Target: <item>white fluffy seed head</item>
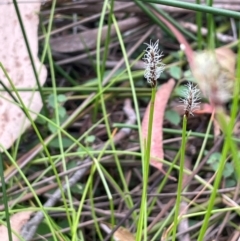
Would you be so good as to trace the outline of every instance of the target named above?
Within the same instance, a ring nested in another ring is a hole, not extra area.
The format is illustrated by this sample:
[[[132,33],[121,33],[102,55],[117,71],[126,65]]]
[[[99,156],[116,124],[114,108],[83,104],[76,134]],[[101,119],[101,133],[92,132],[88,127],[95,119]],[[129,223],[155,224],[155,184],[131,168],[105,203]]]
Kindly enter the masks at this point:
[[[194,86],[192,82],[188,82],[185,86],[187,87],[183,90],[183,98],[180,98],[180,102],[184,104],[181,105],[184,107],[185,114],[187,118],[190,114],[191,115],[193,116],[193,112],[198,109],[201,102],[200,101],[201,97],[200,96],[200,91],[197,86]]]
[[[162,54],[158,48],[159,42],[159,40],[158,40],[154,43],[151,42],[151,40],[150,40],[150,44],[146,44],[147,46],[143,59],[145,63],[145,68],[144,77],[146,78],[148,83],[151,84],[152,87],[155,87],[157,82],[157,80],[160,76],[164,69],[164,65],[161,61]]]

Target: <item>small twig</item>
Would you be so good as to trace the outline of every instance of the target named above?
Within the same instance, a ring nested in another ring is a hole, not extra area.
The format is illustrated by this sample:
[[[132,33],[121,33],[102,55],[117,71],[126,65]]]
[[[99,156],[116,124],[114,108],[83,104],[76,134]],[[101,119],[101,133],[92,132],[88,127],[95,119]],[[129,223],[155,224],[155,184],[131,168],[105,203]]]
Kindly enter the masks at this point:
[[[230,18],[231,26],[233,34],[233,39],[236,40],[238,39],[238,37],[236,25],[235,20],[232,18]]]
[[[90,167],[86,167],[76,171],[69,179],[69,182],[64,184],[63,185],[62,189],[58,189],[55,191],[44,205],[44,207],[53,207],[56,203],[61,197],[61,190],[66,191],[80,180],[89,168]],[[39,225],[42,221],[44,218],[44,214],[41,210],[34,215],[34,216],[23,228],[21,231],[21,235],[24,239],[26,241],[30,241],[33,237]],[[136,119],[136,115],[134,111],[131,106],[130,101],[129,99],[125,99],[124,111],[128,118],[128,119],[125,124],[135,124]],[[119,142],[128,135],[129,135],[130,131],[129,128],[122,128],[113,138],[113,140],[115,144]],[[85,161],[81,162],[81,165],[88,164],[92,162],[89,157]]]
[[[44,219],[44,215],[42,211],[40,211],[35,214],[35,215],[28,223],[24,225],[23,229],[21,231],[21,235],[26,241],[30,241],[33,237],[39,225],[42,221]],[[69,178],[69,182],[64,184],[62,188],[63,191],[65,191],[79,181],[88,169],[88,166],[87,168],[81,169],[80,169],[74,173],[72,177]],[[44,205],[44,207],[51,207],[55,205],[57,201],[61,198],[61,189],[59,188],[53,193],[49,199]],[[82,162],[82,164],[85,164],[91,162],[91,161],[89,158]]]
[[[178,239],[182,241],[189,241],[191,240],[190,236],[188,232],[189,232],[189,228],[188,219],[185,218],[185,219],[180,220],[178,227],[178,233],[183,232],[182,234],[179,234],[179,238]],[[185,201],[181,201],[180,205],[181,215],[187,214],[188,206],[188,205]]]
[[[218,228],[218,231],[216,236],[216,240],[218,240],[219,239],[224,228],[226,224],[229,220],[232,220],[230,219],[229,219],[231,212],[229,212],[231,211],[227,212],[221,224]],[[238,197],[239,193],[238,192],[240,186],[240,182],[238,181],[235,191],[233,198],[234,201],[236,201]]]
[[[128,118],[128,120],[124,123],[127,125],[133,125],[136,121],[136,115],[134,110],[131,105],[131,101],[130,99],[126,99],[124,103],[124,105],[123,109]],[[131,133],[131,129],[126,127],[121,129],[120,130],[114,137],[114,141],[115,143],[118,142]]]
[[[216,36],[219,41],[226,43],[234,41],[235,39],[234,37],[220,33],[216,33]],[[195,33],[197,32],[197,26],[195,24],[187,22],[183,22],[183,21],[179,23],[185,28]],[[206,36],[208,32],[206,28],[202,27],[201,30],[202,35]]]
[[[138,200],[134,206],[126,213],[124,218],[121,219],[118,223],[107,235],[104,239],[103,241],[107,241],[110,240],[113,235],[118,229],[127,219],[139,206],[141,202],[141,199],[138,199]],[[156,179],[156,180],[150,188],[149,191],[149,193],[151,193],[155,186],[158,185],[159,181],[159,179]]]
[[[231,236],[229,237],[228,241],[238,241],[240,236],[240,231],[239,230],[235,230]]]

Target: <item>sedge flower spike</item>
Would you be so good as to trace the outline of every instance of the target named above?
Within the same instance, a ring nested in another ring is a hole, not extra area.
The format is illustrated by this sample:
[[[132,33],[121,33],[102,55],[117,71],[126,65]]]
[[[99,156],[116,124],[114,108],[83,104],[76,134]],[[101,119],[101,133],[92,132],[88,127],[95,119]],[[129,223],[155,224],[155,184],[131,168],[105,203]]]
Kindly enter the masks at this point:
[[[200,101],[199,103],[200,97],[200,90],[196,87],[198,86],[193,86],[192,82],[189,82],[185,85],[186,87],[183,92],[184,98],[182,98],[181,97],[180,102],[184,104],[181,105],[184,107],[185,114],[187,118],[191,115],[193,116],[193,112],[198,109],[199,109],[199,107]]]
[[[159,40],[158,40],[154,43],[153,44],[150,40],[150,44],[146,44],[147,46],[143,59],[145,63],[145,69],[144,76],[147,80],[148,83],[151,84],[152,87],[155,87],[157,83],[157,80],[160,76],[164,69],[164,65],[161,61],[162,54],[158,48],[159,44]]]

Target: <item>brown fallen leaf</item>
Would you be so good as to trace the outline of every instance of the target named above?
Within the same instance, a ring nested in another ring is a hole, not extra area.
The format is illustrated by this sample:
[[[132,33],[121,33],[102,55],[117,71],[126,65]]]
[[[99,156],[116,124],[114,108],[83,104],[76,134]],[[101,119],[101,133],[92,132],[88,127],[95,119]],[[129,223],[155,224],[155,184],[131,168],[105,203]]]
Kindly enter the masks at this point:
[[[21,229],[25,223],[29,220],[31,215],[34,212],[30,211],[24,211],[22,212],[17,213],[13,215],[12,215],[10,219],[11,229],[15,231],[16,233],[20,234]],[[9,241],[8,232],[7,227],[3,225],[1,225],[0,228],[0,240],[3,241]],[[18,237],[12,232],[12,235],[13,241],[19,241]]]
[[[164,157],[163,147],[162,140],[162,132],[164,116],[166,106],[170,96],[174,87],[175,83],[174,79],[170,79],[168,82],[162,85],[161,86],[157,92],[156,95],[154,107],[153,123],[152,130],[151,151],[150,150],[151,155],[150,164],[158,169],[163,172],[162,163],[157,160],[158,159],[163,159]],[[142,129],[143,139],[147,140],[148,130],[149,114],[150,108],[150,104],[149,104],[144,114],[144,115],[142,123]]]
[[[113,237],[115,241],[135,241],[135,238],[133,234],[127,229],[121,226],[114,232]],[[100,226],[105,232],[109,234],[115,226],[113,226],[110,224],[105,222],[101,222],[100,225]]]
[[[83,51],[87,49],[92,49],[96,47],[97,36],[98,34],[99,28],[95,28],[95,29],[84,31],[82,33],[78,34],[74,34],[62,36],[58,38],[52,38],[50,44],[51,42],[51,46],[52,50],[63,53],[79,51]],[[118,22],[118,26],[121,32],[123,32],[133,28],[134,27],[139,25],[142,21],[141,19],[136,17],[132,17]],[[102,29],[102,37],[101,41],[103,42],[106,39],[108,31],[108,26],[104,26]],[[116,30],[114,24],[112,24],[111,29],[110,36],[112,37],[116,36]]]
[[[0,60],[7,72],[16,88],[36,88],[36,81],[26,47],[23,36],[14,6],[14,4],[3,4],[0,8],[0,27],[1,31],[0,46]],[[26,118],[22,110],[16,105],[10,102],[14,102],[7,92],[1,92],[0,97],[0,143],[7,149],[11,146],[16,139],[24,132],[26,128],[30,126],[30,122]],[[39,19],[37,13],[40,9],[41,1],[36,1],[35,3],[31,2],[18,5],[22,18],[37,72],[40,68],[41,64],[38,58],[38,29]],[[25,91],[27,92],[18,92],[22,100],[27,107],[36,113],[39,113],[42,107],[42,101],[39,92]],[[46,79],[47,73],[45,66],[42,66],[39,75],[40,84],[43,85]],[[9,82],[1,68],[0,70],[0,80],[8,87],[10,86]],[[30,113],[32,118],[36,118],[36,114]],[[8,2],[12,2],[12,0],[8,0]]]

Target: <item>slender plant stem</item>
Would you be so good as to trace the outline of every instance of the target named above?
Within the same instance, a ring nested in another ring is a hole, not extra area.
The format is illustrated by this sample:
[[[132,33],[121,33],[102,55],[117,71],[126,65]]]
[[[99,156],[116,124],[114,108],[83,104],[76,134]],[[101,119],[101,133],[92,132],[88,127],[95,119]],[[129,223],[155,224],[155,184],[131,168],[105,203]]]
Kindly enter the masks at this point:
[[[239,12],[223,9],[212,7],[204,5],[200,5],[188,2],[173,0],[141,0],[142,2],[151,3],[163,4],[164,5],[177,7],[191,10],[196,11],[215,14],[219,16],[220,15],[235,18],[239,19],[240,18],[240,14]]]
[[[47,114],[47,108],[45,103],[43,94],[41,85],[39,79],[39,78],[35,65],[32,53],[30,47],[26,32],[24,26],[20,12],[18,6],[17,0],[13,0],[14,7],[17,15],[17,17],[19,21],[20,26],[23,36],[26,46],[27,50],[30,60],[33,70],[36,81],[40,95],[42,100],[44,113]],[[54,4],[55,1],[54,0],[52,4]]]
[[[201,29],[202,27],[202,13],[199,11],[197,11],[196,14],[197,31],[197,39],[198,49],[201,50],[202,48],[202,40],[203,42],[202,37]],[[201,4],[200,0],[196,0],[196,3],[200,5]]]
[[[205,133],[205,136],[203,142],[201,146],[201,149],[200,149],[198,157],[194,165],[193,170],[194,170],[198,167],[201,160],[204,154],[204,150],[206,149],[207,142],[209,139],[209,134],[211,130],[213,120],[214,116],[213,113],[208,124],[207,129]]]
[[[174,241],[176,240],[176,236],[178,223],[178,219],[180,207],[181,198],[182,186],[184,170],[185,149],[186,147],[186,134],[187,118],[185,114],[183,117],[183,125],[182,140],[181,149],[180,164],[179,175],[177,191],[177,196],[175,210],[174,220],[173,227],[173,231],[172,240]]]
[[[9,241],[10,241],[14,240],[12,238],[11,226],[10,221],[10,217],[8,205],[8,199],[6,193],[6,186],[4,176],[3,166],[2,153],[0,153],[0,175],[2,187],[3,199],[3,201],[5,209],[6,219],[8,234]]]
[[[150,106],[149,117],[148,128],[148,132],[147,141],[145,147],[145,152],[143,168],[142,170],[143,174],[143,186],[141,204],[140,213],[138,222],[136,240],[139,241],[143,240],[147,240],[146,233],[145,231],[144,234],[144,239],[142,239],[142,233],[143,229],[147,231],[146,219],[147,221],[147,195],[148,179],[149,171],[150,159],[151,151],[150,153],[151,145],[152,133],[153,119],[154,111],[154,107],[156,92],[156,86],[152,88],[152,92]]]
[[[230,128],[233,128],[235,124],[235,121],[239,112],[239,102],[240,84],[240,46],[240,42],[238,42],[238,50],[237,57],[238,61],[237,62],[236,75],[236,79],[233,91],[233,100],[232,105],[231,112],[230,125],[229,123]],[[233,155],[233,159],[236,172],[238,180],[239,178],[240,180],[240,172],[239,159],[238,154],[236,155]],[[232,149],[232,153],[237,152],[238,152],[238,148],[235,148],[235,152],[233,147]],[[230,133],[231,142],[236,142],[236,140],[234,140],[231,138],[232,134]],[[239,24],[238,28],[239,30],[240,22]],[[239,37],[240,35],[240,29],[239,31]]]
[[[211,195],[208,203],[208,207],[203,221],[203,224],[200,231],[197,241],[203,241],[208,227],[210,217],[212,213],[213,208],[215,201],[217,192],[220,182],[222,178],[222,174],[224,169],[225,163],[226,158],[229,150],[229,143],[226,141],[225,141],[223,149],[222,155],[217,172]]]
[[[208,43],[208,48],[212,50],[216,49],[215,48],[215,29],[213,15],[210,13],[208,13],[207,16],[207,25],[208,33],[207,31]],[[213,0],[209,0],[207,1],[208,5],[209,6],[211,7],[213,3]]]

